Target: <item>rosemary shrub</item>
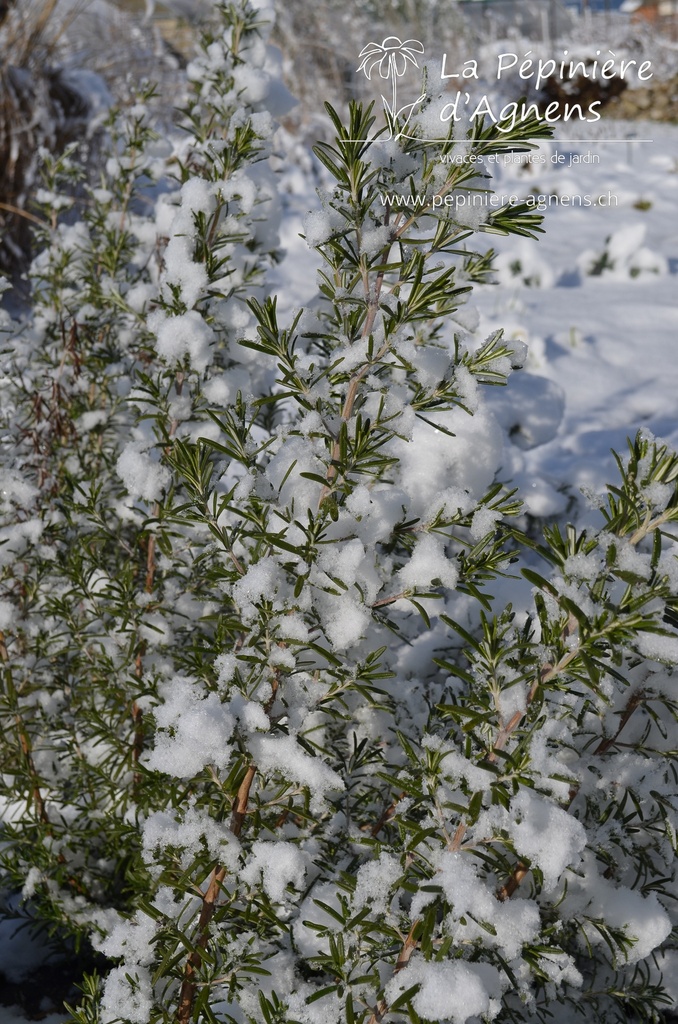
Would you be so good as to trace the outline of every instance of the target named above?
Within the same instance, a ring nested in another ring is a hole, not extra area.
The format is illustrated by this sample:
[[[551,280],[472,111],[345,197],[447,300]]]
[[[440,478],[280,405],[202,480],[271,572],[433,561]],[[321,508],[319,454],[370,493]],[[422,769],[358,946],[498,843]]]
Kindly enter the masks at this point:
[[[72,1024],[476,1022],[654,1021],[672,998],[675,824],[678,572],[671,524],[678,520],[678,456],[649,435],[637,435],[590,528],[550,526],[538,544],[519,530],[520,497],[494,480],[502,436],[482,401],[486,386],[505,386],[524,354],[499,334],[473,345],[464,306],[474,284],[488,279],[492,256],[466,247],[476,228],[533,235],[540,220],[527,203],[495,210],[482,225],[461,223],[433,198],[485,189],[474,158],[527,145],[545,131],[536,120],[508,126],[476,123],[466,140],[467,162],[443,162],[458,142],[427,146],[425,112],[409,121],[407,137],[383,140],[370,109],[352,105],[347,123],[330,108],[336,138],[316,151],[335,184],[306,230],[322,261],[318,301],[282,322],[265,278],[276,258],[276,187],[268,166],[273,128],[265,42],[267,10],[215,3],[216,22],[188,73],[193,91],[182,113],[183,138],[160,139],[148,118],[149,91],[110,123],[111,153],[95,186],[78,181],[88,202],[75,206],[76,155],[45,156],[32,308],[20,322],[2,321],[9,370],[2,383],[0,591],[4,881],[24,895],[23,914],[99,952],[103,976],[86,975]],[[386,195],[429,197],[410,210],[383,201]]]

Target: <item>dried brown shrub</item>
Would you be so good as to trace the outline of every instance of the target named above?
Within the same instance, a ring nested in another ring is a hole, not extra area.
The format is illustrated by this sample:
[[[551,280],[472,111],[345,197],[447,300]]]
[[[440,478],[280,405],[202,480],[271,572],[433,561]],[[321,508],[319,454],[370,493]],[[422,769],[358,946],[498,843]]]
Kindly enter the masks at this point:
[[[11,0],[0,0],[0,269],[14,275],[22,270],[30,253],[30,212],[27,207],[34,179],[38,152],[43,145],[56,152],[82,134],[87,123],[89,111],[87,101],[69,82],[63,71],[57,65],[60,40],[78,9],[75,5],[67,15],[54,13],[59,0],[43,0],[27,5]]]

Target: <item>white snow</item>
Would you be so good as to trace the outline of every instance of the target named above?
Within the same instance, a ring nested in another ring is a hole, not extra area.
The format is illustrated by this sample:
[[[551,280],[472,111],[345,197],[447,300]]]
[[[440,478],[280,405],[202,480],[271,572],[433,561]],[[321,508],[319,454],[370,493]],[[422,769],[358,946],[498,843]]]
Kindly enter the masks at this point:
[[[413,589],[430,587],[435,579],[439,579],[442,585],[451,589],[455,588],[458,578],[458,571],[452,560],[448,558],[445,552],[445,544],[442,538],[432,534],[427,534],[417,539],[411,558],[398,572],[404,587]]]
[[[285,902],[287,886],[291,884],[297,891],[302,889],[308,866],[307,858],[293,843],[280,841],[268,842],[258,839],[252,846],[250,858],[240,873],[240,877],[255,889],[259,882],[271,900],[280,903]]]
[[[587,843],[585,828],[575,817],[544,797],[522,788],[511,802],[511,819],[507,824],[518,853],[530,859],[543,873],[545,891],[552,891],[558,884],[563,873],[568,866],[576,866]]]
[[[153,999],[150,972],[140,965],[133,969],[128,965],[111,969],[106,978],[101,1003],[101,1024],[116,1024],[120,1019],[121,1010],[129,1024],[148,1024],[149,1016],[153,1006]]]
[[[607,122],[590,144],[559,139],[541,146],[536,160],[487,163],[498,190],[547,196],[587,193],[597,201],[587,208],[561,202],[547,208],[545,237],[498,239],[497,286],[480,286],[447,326],[471,354],[500,327],[516,358],[500,358],[492,368],[502,373],[525,361],[505,387],[481,388],[463,366],[453,376],[464,406],[412,422],[402,411],[404,389],[394,385],[385,400],[401,418],[393,485],[358,485],[341,508],[335,539],[312,570],[320,625],[312,637],[351,657],[373,626],[369,605],[390,575],[402,589],[457,586],[458,570],[446,540],[424,530],[439,510],[466,515],[496,478],[516,485],[531,516],[579,515],[586,506],[581,490],[594,497],[616,475],[610,453],[640,426],[678,442],[675,284],[678,246],[678,127]],[[358,867],[350,909],[380,916],[422,913],[442,895],[450,908],[439,926],[465,956],[486,947],[519,964],[523,945],[540,939],[540,908],[563,895],[562,913],[587,914],[623,931],[631,943],[630,964],[648,957],[670,935],[670,916],[654,892],[646,896],[600,874],[570,791],[582,783],[568,764],[568,721],[549,720],[534,733],[529,750],[543,793],[522,787],[508,808],[488,805],[466,835],[468,849],[427,854],[431,875],[402,907],[392,896],[404,866],[386,851]],[[218,692],[157,662],[162,703],[151,709],[157,726],[154,746],[143,755],[143,766],[180,779],[232,765],[233,733],[246,742],[264,786],[269,773],[309,792],[312,814],[327,813],[327,796],[345,789],[339,770],[304,747],[301,729],[322,730],[309,691],[324,686],[300,672],[285,686],[285,734],[278,732],[261,684],[252,699],[231,694],[238,664],[245,673],[253,646],[215,658]],[[303,850],[290,820],[282,839],[257,839],[248,850],[227,828],[188,801],[181,807],[149,814],[140,825],[144,856],[151,871],[158,850],[173,848],[182,866],[204,850],[248,886],[262,888],[284,919],[308,886],[292,928],[296,949],[307,958],[329,950],[329,942],[304,921],[340,928],[313,900],[340,908],[337,885],[317,878],[313,841]],[[211,216],[220,201],[258,214],[261,237],[275,237],[262,168],[215,185],[191,179],[170,204],[159,200],[156,227],[168,236],[160,285],[166,300],[173,286],[185,312],[154,311],[147,321],[162,361],[203,374],[223,340],[213,328],[205,267],[195,261],[195,214]],[[428,962],[417,950],[402,972],[384,975],[387,1002],[417,984],[413,1005],[420,1018],[462,1024],[495,1018],[507,979],[491,966],[463,959]],[[156,923],[138,913],[130,920],[111,916],[97,947],[109,957],[126,959],[106,979],[102,1020],[146,1024],[152,1012],[151,964]],[[263,555],[227,591],[246,625],[255,623],[262,598],[274,602],[272,651],[264,654],[264,669],[296,670],[294,651],[274,645],[277,639],[306,642],[311,628],[303,613],[283,614],[293,582],[292,556]],[[302,216],[315,201],[309,176],[303,197],[290,196],[281,234],[289,256],[275,270],[281,321],[316,292],[317,255],[308,248],[325,242],[341,222],[327,204]],[[299,475],[326,471],[315,436],[324,423],[314,410],[293,438],[281,430],[270,450],[265,482],[248,475],[238,480],[237,501],[263,483],[296,513],[317,507],[318,484]],[[483,876],[478,850],[500,830],[507,832],[517,853],[543,874],[545,894],[531,899],[528,883],[503,904],[496,899],[496,878]],[[117,472],[132,501],[159,502],[172,476],[135,434],[117,459]],[[486,791],[495,776],[431,735],[422,746],[441,751],[441,794],[451,803],[467,799],[467,789]],[[270,74],[276,60],[260,39],[235,77],[240,102],[263,103],[278,86]],[[410,669],[401,715],[427,715],[417,673],[422,660],[441,653],[441,634],[413,643],[397,667]],[[248,398],[260,358],[250,353],[247,366],[220,372],[204,386],[204,397],[218,407],[232,404],[238,391]],[[568,556],[557,589],[575,601],[604,567],[604,550]],[[419,383],[432,388],[449,368],[448,350],[420,348],[406,335],[393,348],[413,363]],[[307,1024],[341,1022],[343,1007],[336,997],[305,1004],[313,988],[303,982],[290,1001],[288,1013]],[[421,520],[412,555],[405,564],[374,552],[405,512]],[[38,541],[45,524],[27,514],[16,528],[0,532],[0,562],[10,563]],[[668,625],[666,634],[641,633],[635,645],[642,658],[664,665],[678,665],[678,640]],[[619,543],[616,564],[634,580],[648,580],[652,567],[648,548]],[[614,788],[652,785],[650,764],[626,754],[617,759]],[[543,955],[541,964],[552,983],[579,986],[583,979],[569,954]],[[235,335],[253,337],[249,316],[241,301],[223,299],[216,320]],[[29,505],[36,494],[17,472],[3,473],[0,490],[3,505]],[[140,621],[151,659],[172,636],[161,613],[149,613]],[[333,808],[331,829],[346,843],[347,859],[369,837]],[[503,720],[525,707],[528,684],[509,686],[497,698]],[[501,515],[484,505],[471,516],[470,537],[477,542],[494,529]],[[379,713],[361,709],[350,724],[354,735],[381,738]],[[370,260],[388,244],[389,229],[377,224],[362,236],[361,250]],[[188,72],[197,81],[224,62],[224,43],[216,39],[204,64],[194,63]],[[676,688],[672,673],[645,664],[647,692]],[[158,292],[142,283],[123,296],[133,310],[143,312]],[[87,577],[88,602],[94,607],[112,582],[99,570]],[[673,488],[659,482],[640,489],[653,508],[663,510]],[[70,225],[59,232],[74,259],[85,244],[82,227]],[[347,371],[364,361],[366,347],[357,342],[338,351]],[[0,630],[12,629],[19,619],[18,604],[0,598]],[[487,211],[470,205],[457,207],[457,222],[478,227]],[[96,409],[82,414],[76,428],[85,433],[107,422]],[[416,161],[398,156],[392,171],[402,179],[416,172]],[[174,399],[171,415],[182,422],[193,415],[189,399]],[[43,876],[36,867],[25,874],[24,897],[33,896]],[[420,120],[434,134],[439,111],[434,102]],[[607,798],[608,776],[588,782],[590,791]],[[675,958],[669,953],[664,962],[675,999]],[[171,911],[173,892],[158,892],[155,906]],[[660,565],[678,583],[676,562],[665,554]],[[397,150],[386,141],[379,146],[385,166]],[[264,111],[255,122],[263,137],[272,127]],[[310,334],[320,323],[313,311],[302,320]],[[588,941],[603,944],[599,931],[585,924]],[[600,163],[576,162],[590,151]],[[267,17],[273,12],[267,0],[257,0]],[[633,142],[631,130],[655,142]],[[604,139],[627,134],[621,146]],[[242,284],[239,269],[227,286]],[[36,751],[39,769],[48,758]]]
[[[398,879],[402,874],[402,869],[398,860],[390,854],[382,852],[378,859],[366,862],[357,871],[357,882],[352,901],[352,908],[355,913],[368,904],[374,913],[386,913],[388,909],[388,895],[391,888],[395,886]]]
[[[504,328],[507,341],[528,345],[527,369],[513,374],[506,388],[481,388],[483,404],[509,435],[501,446],[480,428],[478,436],[464,436],[464,451],[475,452],[477,466],[499,467],[501,477],[517,486],[529,512],[537,516],[563,512],[571,498],[584,508],[581,487],[595,494],[617,476],[610,450],[624,451],[625,439],[643,425],[675,445],[678,439],[674,405],[678,386],[675,341],[678,322],[675,306],[678,176],[671,172],[678,154],[678,128],[653,122],[628,124],[609,120],[588,142],[548,141],[527,161],[508,158],[485,164],[498,191],[591,196],[592,206],[550,204],[545,211],[545,233],[536,240],[491,236],[491,245],[498,250],[501,270],[498,285],[475,287],[471,301],[453,316],[479,342],[497,328]],[[318,204],[310,191],[296,199],[280,229],[291,263],[277,270],[280,310],[301,306],[314,292],[314,272],[318,260],[298,236],[304,212]],[[436,437],[431,437],[426,458],[407,463],[407,474],[425,498],[441,487],[464,482],[466,459],[456,454],[462,443],[441,435],[442,458],[438,457]],[[581,255],[599,256],[610,247],[622,269],[591,276],[582,266]],[[616,204],[595,205],[599,196],[616,196]],[[600,162],[576,162],[578,157],[590,157]],[[519,263],[521,270],[512,274],[510,265]],[[475,434],[476,426],[471,419],[466,427]],[[626,138],[620,145],[604,141]],[[458,425],[445,422],[456,434]]]
[[[626,955],[629,963],[634,963],[647,957],[667,938],[671,931],[671,921],[667,912],[661,904],[656,894],[652,891],[645,897],[641,892],[622,886],[615,886],[600,876],[590,887],[591,901],[587,909],[592,918],[603,918],[610,927],[621,929],[633,944]],[[587,936],[591,942],[599,944],[604,940],[594,927],[587,927]]]
[[[16,610],[11,602],[3,599],[4,600],[0,600],[0,630],[6,630],[11,627],[16,617]]]
[[[331,594],[320,594],[318,600],[318,605],[322,618],[324,631],[333,648],[338,651],[345,650],[356,644],[365,634],[371,619],[370,610],[362,604],[356,592],[347,592],[336,596]]]
[[[277,771],[289,780],[308,787],[312,798],[312,806],[321,807],[326,793],[341,791],[345,788],[342,779],[319,757],[313,757],[304,751],[294,736],[277,736],[255,735],[250,738],[250,746],[258,767],[262,773]]]
[[[427,962],[417,956],[412,959],[405,969],[388,982],[386,989],[387,1002],[393,1002],[401,992],[416,984],[421,986],[412,1001],[413,1007],[420,1016],[428,1020],[443,1020],[459,1024],[482,1015],[491,1020],[500,1009],[498,1000],[502,988],[498,970],[484,964],[469,964],[463,961],[449,962]]]
[[[532,900],[518,898],[502,903],[497,900],[495,890],[477,876],[477,867],[470,856],[445,852],[437,860],[437,872],[432,881],[441,886],[445,898],[453,907],[445,922],[445,931],[460,944],[478,941],[484,946],[497,947],[508,961],[519,955],[523,945],[535,940],[541,927],[539,908]],[[410,912],[413,919],[419,917],[423,909],[436,898],[432,892],[421,889],[413,898]],[[489,924],[493,931],[483,928],[483,924]]]
[[[163,703],[154,709],[155,718],[160,731],[156,735],[154,750],[144,756],[144,763],[148,768],[166,773],[179,778],[192,776],[208,764],[226,767],[230,759],[231,749],[228,742],[236,723],[226,705],[222,704],[217,693],[209,693],[205,696],[202,686],[195,680],[189,677],[177,676],[162,686]]]
[[[303,224],[306,241],[310,248],[324,243],[329,239],[333,230],[329,214],[324,211],[311,211],[305,216]]]
[[[638,650],[646,657],[655,661],[673,665],[678,664],[678,637],[645,632],[640,634],[637,643]]]
[[[171,478],[170,471],[144,452],[140,451],[134,442],[128,442],[118,459],[116,469],[131,498],[139,498],[149,502],[159,500],[170,482]]]
[[[156,334],[156,347],[159,355],[170,363],[182,362],[187,356],[192,367],[199,372],[203,372],[211,360],[210,347],[214,339],[212,329],[196,310],[189,309],[186,313],[170,317],[157,313],[149,317],[149,326]],[[202,282],[196,289],[203,287],[205,282]],[[197,264],[189,264],[197,267]]]

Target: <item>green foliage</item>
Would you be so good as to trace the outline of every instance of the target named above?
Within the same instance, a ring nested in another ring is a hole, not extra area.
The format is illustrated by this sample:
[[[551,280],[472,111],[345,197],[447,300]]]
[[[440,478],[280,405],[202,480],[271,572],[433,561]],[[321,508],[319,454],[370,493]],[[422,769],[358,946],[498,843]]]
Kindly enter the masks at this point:
[[[6,884],[20,890],[32,914],[98,951],[111,965],[105,978],[85,977],[72,1024],[234,1022],[514,1021],[654,1021],[668,999],[674,892],[678,577],[672,524],[678,519],[678,457],[650,436],[638,434],[591,527],[552,525],[537,544],[519,530],[520,497],[494,480],[499,441],[483,408],[483,388],[506,385],[522,354],[498,332],[478,346],[453,318],[491,268],[491,255],[464,247],[474,231],[434,198],[470,189],[475,168],[435,159],[415,117],[406,138],[383,140],[371,108],[352,104],[347,124],[330,108],[336,139],[316,150],[332,180],[315,246],[322,261],[318,304],[288,318],[265,289],[266,272],[279,255],[266,223],[274,192],[262,167],[270,151],[270,118],[247,94],[243,70],[264,74],[261,18],[246,5],[217,5],[221,19],[189,74],[195,87],[182,112],[186,139],[174,146],[151,131],[145,99],[110,128],[115,151],[76,221],[50,216],[78,175],[73,153],[45,164],[45,226],[33,272],[34,306],[24,325],[4,324],[13,363],[3,414],[0,561],[2,771],[7,788],[0,859]],[[475,124],[464,141],[471,157],[528,145],[544,126]],[[534,210],[519,205],[493,212],[483,227],[521,235],[540,230]],[[408,208],[383,197],[430,197]]]

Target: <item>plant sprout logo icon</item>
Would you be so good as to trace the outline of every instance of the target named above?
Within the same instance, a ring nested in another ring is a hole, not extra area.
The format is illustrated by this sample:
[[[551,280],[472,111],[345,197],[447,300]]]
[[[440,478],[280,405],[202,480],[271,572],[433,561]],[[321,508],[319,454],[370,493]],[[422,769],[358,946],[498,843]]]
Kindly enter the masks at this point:
[[[426,98],[424,93],[413,103],[407,104],[398,110],[397,97],[397,79],[405,74],[408,64],[419,67],[416,56],[424,53],[424,46],[420,41],[413,39],[402,41],[397,36],[388,36],[381,43],[369,42],[361,51],[359,55],[362,59],[357,71],[364,71],[367,78],[371,81],[373,70],[378,69],[380,78],[392,81],[392,92],[391,103],[381,94],[390,133],[389,138],[402,136],[415,108]],[[405,118],[401,130],[397,125],[399,118]]]

